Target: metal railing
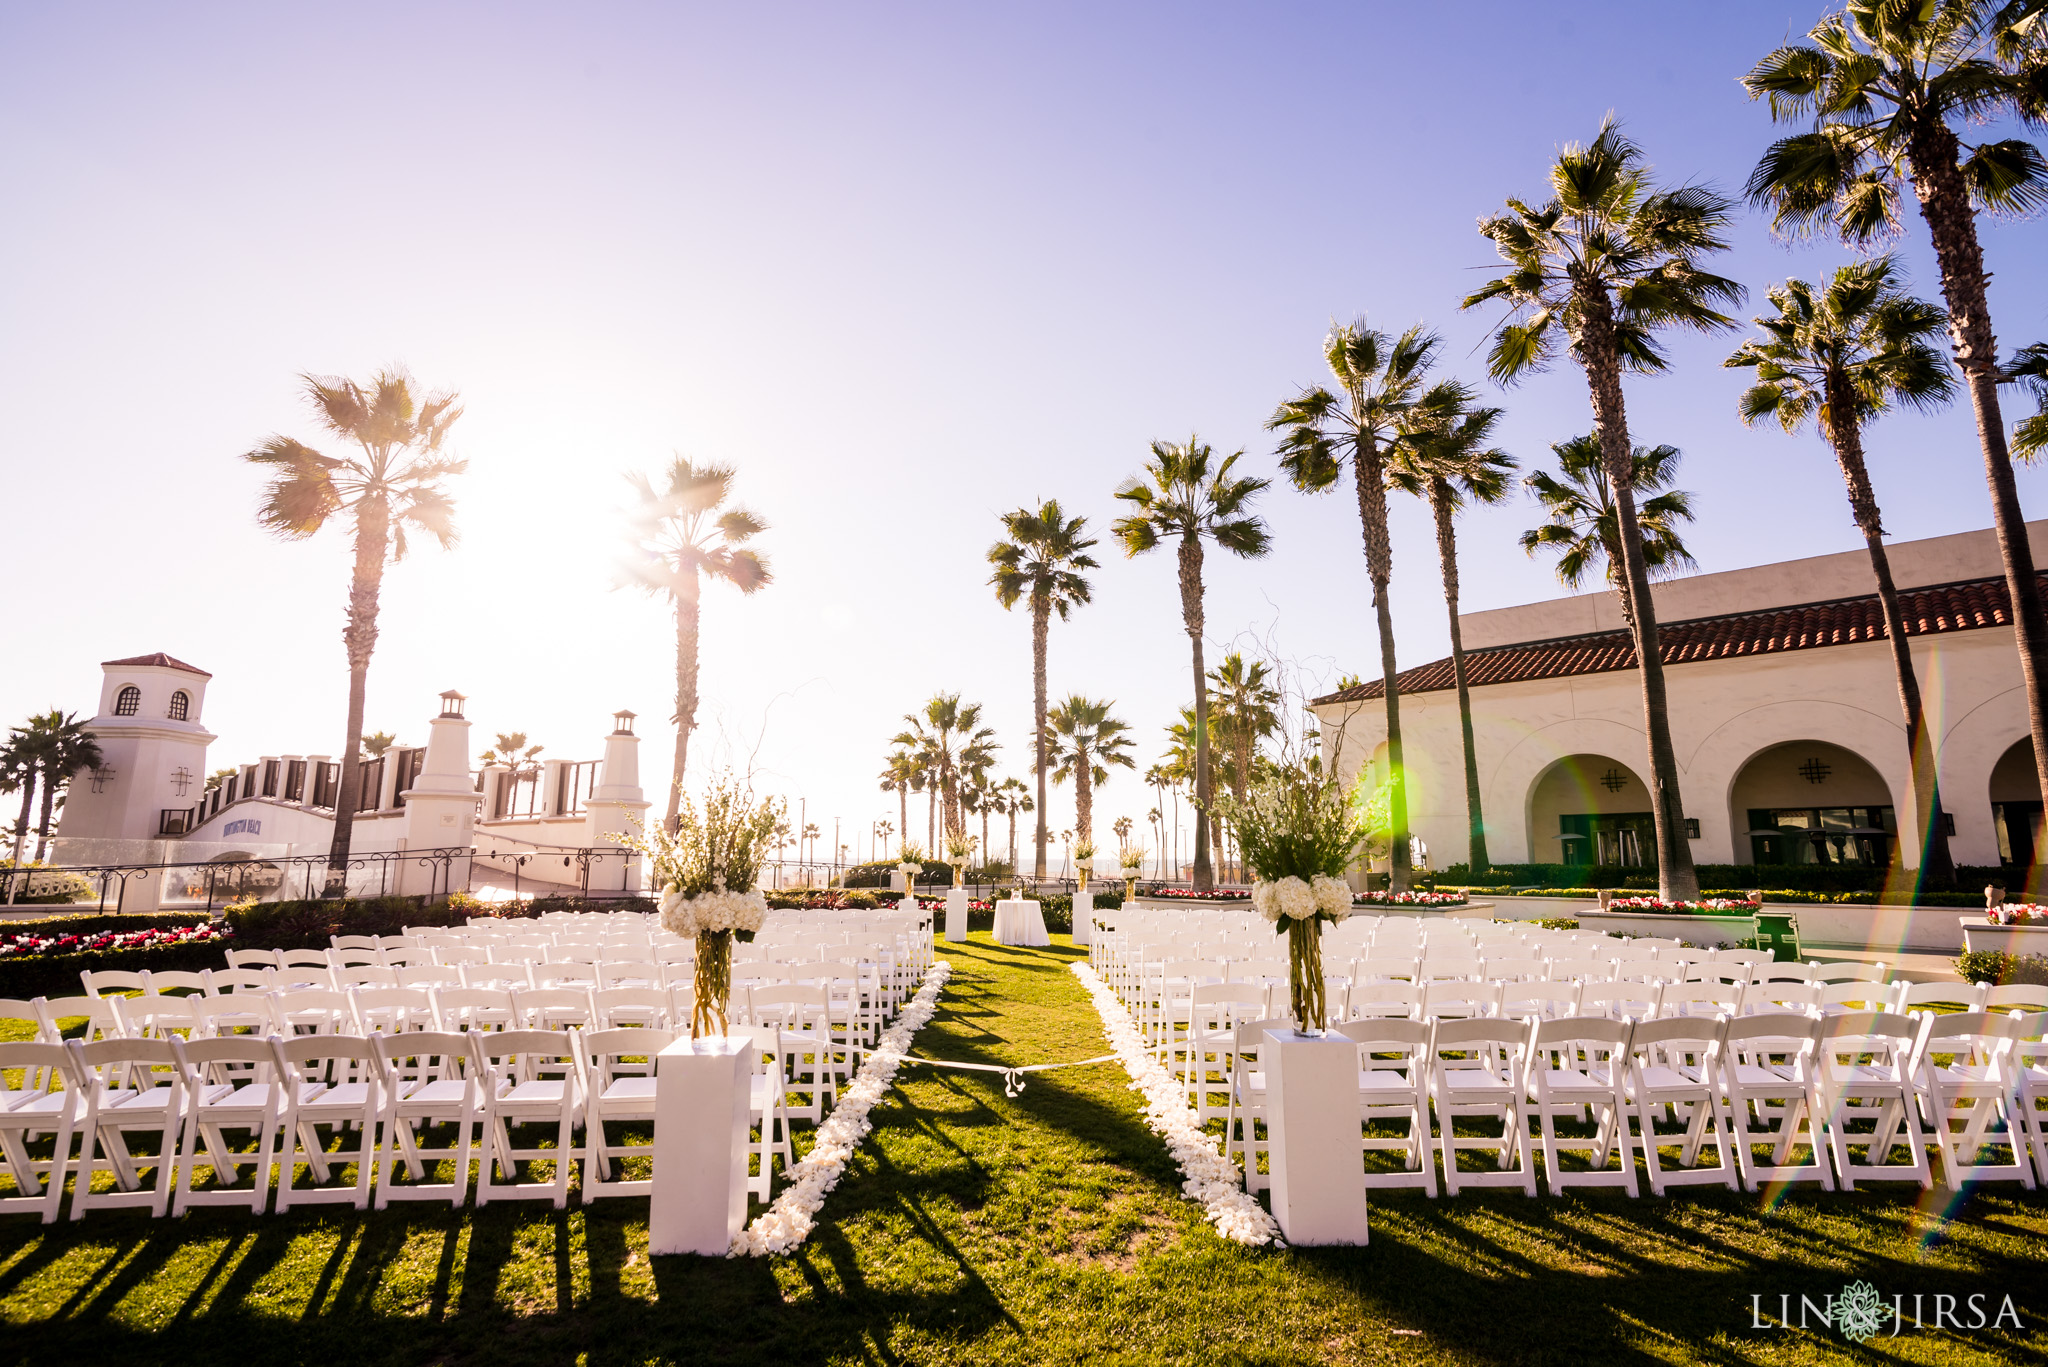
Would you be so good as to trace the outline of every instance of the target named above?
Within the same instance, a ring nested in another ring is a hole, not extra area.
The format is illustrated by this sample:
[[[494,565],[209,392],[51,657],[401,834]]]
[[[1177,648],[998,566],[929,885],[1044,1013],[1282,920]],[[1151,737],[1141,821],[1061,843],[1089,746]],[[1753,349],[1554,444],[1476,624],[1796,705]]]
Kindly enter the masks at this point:
[[[16,895],[29,895],[30,880],[69,875],[83,880],[95,892],[97,912],[122,913],[129,890],[159,879],[157,906],[170,910],[203,909],[209,915],[219,906],[251,896],[272,900],[320,898],[328,882],[329,856],[315,854],[151,863],[89,863],[0,870],[0,909],[48,905],[52,910],[82,909],[84,903],[21,903]],[[630,886],[632,865],[639,852],[622,847],[492,849],[487,838],[476,847],[373,852],[351,855],[345,872],[349,896],[382,896],[417,880],[400,878],[408,869],[427,869],[426,897],[444,897],[456,891],[471,892],[495,863],[512,876],[514,898],[542,886],[575,893],[588,901],[639,896]],[[574,876],[559,880],[540,876],[558,869]]]

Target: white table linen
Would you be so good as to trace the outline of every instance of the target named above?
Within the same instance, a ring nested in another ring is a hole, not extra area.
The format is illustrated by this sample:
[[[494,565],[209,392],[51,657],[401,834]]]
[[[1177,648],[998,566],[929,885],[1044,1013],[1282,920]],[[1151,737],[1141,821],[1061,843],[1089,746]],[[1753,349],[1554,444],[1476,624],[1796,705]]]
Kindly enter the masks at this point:
[[[1050,946],[1050,939],[1044,921],[1040,903],[1034,900],[1004,899],[995,903],[993,938],[997,943],[1016,946],[1039,947]]]

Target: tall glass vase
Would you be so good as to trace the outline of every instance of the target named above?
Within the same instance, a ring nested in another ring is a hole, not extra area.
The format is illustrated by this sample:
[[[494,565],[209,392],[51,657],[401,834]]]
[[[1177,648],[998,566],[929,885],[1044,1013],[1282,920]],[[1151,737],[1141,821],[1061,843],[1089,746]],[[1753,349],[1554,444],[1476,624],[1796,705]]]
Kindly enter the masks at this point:
[[[1291,920],[1289,924],[1289,949],[1291,1005],[1298,1031],[1320,1033],[1325,1030],[1327,1013],[1326,990],[1320,941],[1321,921],[1319,917]]]
[[[696,959],[692,1032],[694,1036],[725,1035],[728,1028],[727,1008],[731,989],[731,951],[733,931],[699,932],[696,938]]]

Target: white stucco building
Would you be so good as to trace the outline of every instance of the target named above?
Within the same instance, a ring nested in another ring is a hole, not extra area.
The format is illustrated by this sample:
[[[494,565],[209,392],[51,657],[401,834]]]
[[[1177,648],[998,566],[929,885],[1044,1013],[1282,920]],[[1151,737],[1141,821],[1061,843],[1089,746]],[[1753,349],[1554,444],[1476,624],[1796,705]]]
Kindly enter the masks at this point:
[[[105,757],[102,766],[73,778],[49,862],[69,866],[173,866],[160,876],[120,876],[115,881],[126,911],[217,894],[219,865],[233,869],[235,886],[292,892],[307,866],[290,864],[326,855],[332,841],[341,765],[327,754],[259,755],[209,787],[211,734],[202,723],[208,673],[164,653],[105,661],[98,714],[87,724]],[[362,793],[351,831],[352,892],[433,893],[503,873],[542,891],[638,889],[641,863],[612,841],[649,807],[640,785],[633,712],[616,712],[600,759],[473,767],[464,695],[450,690],[429,722],[426,745],[393,748],[363,765]]]
[[[1681,787],[1697,864],[1883,862],[1895,845],[1908,867],[1919,863],[1902,712],[1866,552],[1861,550],[1662,582],[1654,587]],[[1653,849],[1639,673],[1615,593],[1604,591],[1461,616],[1490,859],[1496,863],[1637,863]],[[1891,545],[1891,563],[1938,749],[1938,771],[1957,864],[2032,867],[2042,817],[2008,601],[1993,533],[1988,530]],[[1469,842],[1459,714],[1449,658],[1402,671],[1400,704],[1412,828],[1439,869],[1466,859]],[[1385,761],[1385,708],[1376,679],[1311,703],[1342,772]],[[2038,563],[2048,547],[2048,521],[2028,524]]]

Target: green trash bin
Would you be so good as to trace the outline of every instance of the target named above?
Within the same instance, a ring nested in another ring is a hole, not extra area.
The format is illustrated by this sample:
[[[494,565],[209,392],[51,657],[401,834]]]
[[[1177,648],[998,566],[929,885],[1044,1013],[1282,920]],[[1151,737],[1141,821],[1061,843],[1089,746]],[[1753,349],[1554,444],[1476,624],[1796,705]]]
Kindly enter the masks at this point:
[[[1757,945],[1761,949],[1770,951],[1777,962],[1800,962],[1803,957],[1800,945],[1797,918],[1792,912],[1760,911],[1753,917]]]

